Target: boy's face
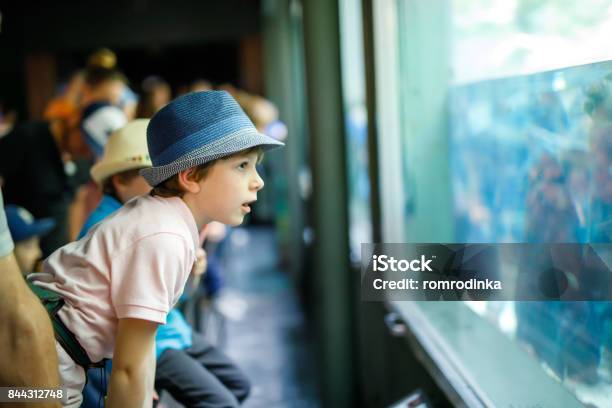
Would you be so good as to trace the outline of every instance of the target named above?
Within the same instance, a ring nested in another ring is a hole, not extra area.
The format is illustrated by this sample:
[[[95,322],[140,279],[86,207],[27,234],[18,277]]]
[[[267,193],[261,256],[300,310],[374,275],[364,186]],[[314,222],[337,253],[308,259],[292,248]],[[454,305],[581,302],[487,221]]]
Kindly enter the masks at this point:
[[[104,93],[108,95],[109,102],[117,106],[120,101],[122,93],[125,87],[125,85],[122,81],[118,80],[108,80],[103,85]]]
[[[126,202],[135,197],[147,194],[150,192],[151,188],[146,181],[142,176],[138,175],[138,176],[132,178],[128,181],[124,183],[117,180],[115,182],[115,188],[118,197],[122,204]]]
[[[95,86],[89,86],[85,87],[85,92],[88,97],[93,100],[104,100],[114,105],[118,105],[121,98],[122,93],[124,89],[125,85],[121,80],[115,79],[109,79],[102,82]]]
[[[199,181],[200,189],[195,195],[196,219],[201,218],[205,223],[216,221],[229,225],[235,226],[242,223],[245,215],[251,211],[250,204],[257,199],[257,192],[263,188],[264,182],[257,172],[256,167],[259,154],[255,151],[250,153],[223,160],[218,160],[209,170],[204,179]]]
[[[23,274],[33,273],[36,262],[42,255],[39,243],[39,237],[32,237],[32,238],[16,243],[15,246],[14,253],[18,264]]]

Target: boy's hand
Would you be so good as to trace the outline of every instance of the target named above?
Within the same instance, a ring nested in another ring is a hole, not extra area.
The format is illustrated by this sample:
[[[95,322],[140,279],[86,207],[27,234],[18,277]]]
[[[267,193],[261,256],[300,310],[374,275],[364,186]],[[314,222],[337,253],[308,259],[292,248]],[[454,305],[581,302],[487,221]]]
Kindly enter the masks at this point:
[[[227,228],[224,224],[214,221],[208,224],[207,235],[207,240],[214,242],[219,242],[224,239],[227,234]]]
[[[199,243],[201,247],[204,243],[207,237],[208,233],[208,224],[205,224],[199,233]]]
[[[207,259],[206,252],[201,248],[196,249],[196,260],[192,269],[192,273],[194,280],[199,278],[203,275],[206,270],[207,266]]]

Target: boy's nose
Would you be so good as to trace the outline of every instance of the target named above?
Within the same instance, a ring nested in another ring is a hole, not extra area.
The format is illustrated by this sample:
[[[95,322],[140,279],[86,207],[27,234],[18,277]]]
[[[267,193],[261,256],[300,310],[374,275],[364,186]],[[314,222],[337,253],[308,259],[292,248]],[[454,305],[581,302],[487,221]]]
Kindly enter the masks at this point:
[[[265,184],[263,180],[256,171],[255,173],[255,176],[252,182],[251,183],[251,189],[257,191],[261,190],[264,186]]]

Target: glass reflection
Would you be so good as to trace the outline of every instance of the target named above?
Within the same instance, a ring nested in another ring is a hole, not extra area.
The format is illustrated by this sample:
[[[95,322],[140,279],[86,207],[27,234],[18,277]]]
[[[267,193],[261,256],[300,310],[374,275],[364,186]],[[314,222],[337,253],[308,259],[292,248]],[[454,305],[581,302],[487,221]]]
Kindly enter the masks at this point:
[[[453,88],[450,97],[450,129],[455,218],[458,242],[523,242],[536,243],[571,242],[612,243],[612,61],[523,76],[480,82]],[[518,341],[528,353],[538,360],[545,371],[571,389],[581,401],[600,406],[612,406],[612,302],[536,302],[468,303],[475,312],[485,317],[507,334]],[[524,282],[516,282],[519,290]]]

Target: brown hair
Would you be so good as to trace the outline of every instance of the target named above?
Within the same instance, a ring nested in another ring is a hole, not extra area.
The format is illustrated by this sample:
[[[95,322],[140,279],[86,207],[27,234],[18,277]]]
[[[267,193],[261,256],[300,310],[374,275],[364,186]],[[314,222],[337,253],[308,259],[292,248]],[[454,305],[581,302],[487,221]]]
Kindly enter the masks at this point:
[[[263,157],[263,151],[261,146],[256,146],[231,154],[231,155],[202,164],[195,167],[195,171],[192,179],[197,182],[203,180],[207,175],[211,167],[219,160],[228,160],[237,156],[246,155],[252,152],[258,152],[258,157],[257,162],[259,163]],[[181,187],[179,183],[178,174],[176,174],[152,188],[151,195],[168,198],[169,197],[181,197],[186,193]]]
[[[114,176],[118,177],[120,182],[124,184],[128,183],[133,179],[139,176],[139,172],[140,168],[135,168],[137,169],[132,169],[117,173],[110,176],[105,179],[102,185],[103,192],[117,198],[117,192],[113,183],[112,180]]]
[[[107,81],[116,80],[127,83],[126,77],[119,71],[113,68],[108,68],[97,66],[91,66],[85,69],[85,83],[90,87],[94,88]]]

